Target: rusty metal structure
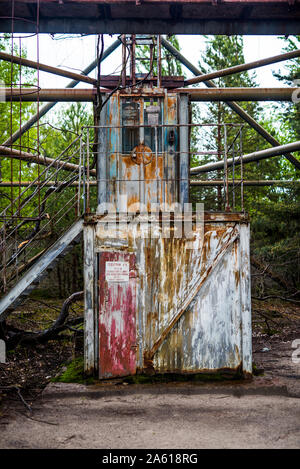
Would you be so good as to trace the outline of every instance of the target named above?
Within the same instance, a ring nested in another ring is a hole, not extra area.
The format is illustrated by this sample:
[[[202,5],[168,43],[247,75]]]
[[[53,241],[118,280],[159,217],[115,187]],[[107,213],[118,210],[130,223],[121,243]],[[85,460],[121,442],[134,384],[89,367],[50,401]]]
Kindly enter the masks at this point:
[[[11,66],[11,83],[0,89],[10,113],[10,124],[0,141],[0,161],[9,168],[10,180],[0,180],[4,201],[0,213],[1,294],[0,303],[0,322],[12,311],[83,235],[85,341],[84,339],[85,371],[102,379],[140,373],[219,373],[249,377],[252,372],[250,266],[250,224],[244,209],[244,187],[249,186],[272,185],[291,185],[294,181],[246,180],[245,171],[247,163],[281,155],[299,169],[300,162],[292,153],[300,149],[299,141],[282,145],[235,102],[249,100],[291,101],[299,88],[218,88],[212,79],[300,56],[299,50],[205,74],[187,60],[161,33],[234,34],[299,34],[300,2],[280,0],[239,1],[173,0],[82,0],[57,2],[53,0],[0,0],[1,31],[11,34],[11,53],[0,51],[0,59]],[[81,73],[50,66],[39,61],[39,33],[100,33],[123,33]],[[94,125],[83,127],[64,149],[50,155],[44,152],[41,136],[41,118],[58,102],[93,102]],[[222,123],[205,125],[191,121],[191,103],[195,101],[223,101],[242,118],[245,124]],[[204,204],[190,205],[190,188],[217,187],[223,203],[221,212],[206,212]],[[273,147],[248,154],[243,154],[243,125],[250,125]],[[179,76],[162,75],[162,47],[196,76],[188,81]],[[120,75],[104,75],[99,72],[101,63],[120,46],[123,50]],[[65,89],[41,89],[39,79],[40,71],[72,79]],[[36,37],[37,61],[21,58],[23,36],[18,33],[29,33]],[[201,140],[210,138],[212,128],[217,129],[224,146],[214,152],[201,147]],[[190,168],[191,157],[217,155],[218,161]],[[139,70],[137,48],[146,46],[149,56],[142,59],[149,64],[147,73]],[[23,117],[23,103],[34,103],[36,111],[28,120]],[[31,83],[22,83],[22,68],[34,70],[35,76]],[[198,179],[198,174],[218,171],[218,179]],[[12,116],[19,112],[19,127],[14,126]],[[187,87],[202,82],[208,89]],[[98,72],[97,79],[87,76],[96,68]],[[240,202],[239,211],[235,212],[238,193]],[[18,76],[13,78],[14,67],[18,67]],[[73,89],[83,81],[85,88]]]
[[[125,89],[114,93],[102,108],[98,133],[97,168],[97,212],[85,217],[84,235],[85,249],[85,305],[86,309],[85,338],[85,368],[88,373],[97,373],[100,379],[139,373],[237,373],[247,376],[251,374],[251,327],[249,241],[249,221],[245,213],[204,213],[202,206],[193,211],[189,200],[190,134],[198,126],[191,122],[190,102],[188,94],[183,88],[162,88],[171,81],[160,77],[160,38],[126,37],[132,51],[141,41],[154,47],[150,61],[156,56],[158,75],[153,77],[151,73],[138,83],[132,58],[130,75],[121,77]]]
[[[44,33],[76,33],[97,34],[101,32],[107,34],[131,33],[140,34],[272,34],[299,34],[300,4],[299,0],[204,0],[72,0],[68,1],[42,0],[14,0],[15,32],[35,32],[36,13],[39,9],[39,32]],[[0,0],[0,14],[3,18],[2,32],[11,32],[11,18],[9,12],[11,8],[11,2],[7,0]]]

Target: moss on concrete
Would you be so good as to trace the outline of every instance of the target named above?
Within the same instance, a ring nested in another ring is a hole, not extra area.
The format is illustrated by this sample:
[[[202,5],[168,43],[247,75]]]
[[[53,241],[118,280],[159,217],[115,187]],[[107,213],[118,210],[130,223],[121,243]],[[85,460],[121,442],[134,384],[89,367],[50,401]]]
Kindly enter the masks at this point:
[[[229,380],[236,380],[241,379],[240,373],[227,372],[222,370],[211,373],[166,373],[158,374],[160,373],[150,374],[142,373],[117,379],[125,384],[151,384],[185,382],[197,383],[198,382],[217,382]],[[76,358],[66,365],[64,367],[61,373],[52,380],[52,382],[76,383],[83,384],[100,384],[102,381],[92,377],[85,376],[84,371],[84,361],[82,356]],[[112,378],[112,383],[115,381]]]
[[[62,371],[59,375],[52,379],[52,382],[77,383],[82,384],[91,384],[95,383],[94,378],[90,377],[86,377],[84,373],[84,360],[82,356],[80,356],[71,361],[69,364],[65,365]]]

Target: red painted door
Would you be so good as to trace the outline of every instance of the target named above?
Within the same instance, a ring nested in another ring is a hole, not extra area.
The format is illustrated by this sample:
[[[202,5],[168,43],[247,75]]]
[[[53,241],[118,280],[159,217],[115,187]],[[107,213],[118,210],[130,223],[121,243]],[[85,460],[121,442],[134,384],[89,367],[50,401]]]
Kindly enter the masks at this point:
[[[135,257],[134,253],[114,252],[107,251],[99,254],[99,370],[99,377],[102,378],[125,376],[135,374],[136,370],[136,288]]]

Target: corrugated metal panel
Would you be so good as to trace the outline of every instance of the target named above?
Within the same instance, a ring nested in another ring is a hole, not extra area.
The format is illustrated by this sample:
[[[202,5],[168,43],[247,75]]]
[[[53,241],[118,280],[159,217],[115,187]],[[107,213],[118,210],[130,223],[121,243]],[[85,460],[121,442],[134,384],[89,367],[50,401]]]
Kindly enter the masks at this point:
[[[138,275],[136,319],[138,339],[137,368],[141,371],[150,368],[157,372],[189,372],[214,371],[222,369],[236,370],[240,369],[247,373],[251,373],[251,321],[249,247],[249,224],[231,221],[217,222],[206,222],[204,240],[200,230],[195,231],[192,243],[186,238],[163,238],[161,228],[157,227],[157,237],[142,238],[140,227],[134,224],[128,234],[124,228],[123,239],[114,240],[114,250],[118,244],[122,251],[136,252],[136,266]],[[109,249],[110,240],[104,234],[103,225],[99,224],[96,231],[96,250]]]

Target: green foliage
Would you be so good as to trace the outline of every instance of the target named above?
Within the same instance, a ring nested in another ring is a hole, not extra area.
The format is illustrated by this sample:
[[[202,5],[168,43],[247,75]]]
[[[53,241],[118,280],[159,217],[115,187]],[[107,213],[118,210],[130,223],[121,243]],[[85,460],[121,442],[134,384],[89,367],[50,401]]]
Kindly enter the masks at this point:
[[[26,102],[14,103],[8,98],[6,102],[0,102],[0,142],[1,144],[9,138],[20,126],[24,122],[35,112],[35,105]],[[0,63],[0,82],[7,87],[17,87],[21,85],[35,86],[36,82],[35,72],[33,70],[2,60]],[[7,158],[0,157],[0,180],[12,180],[16,181],[21,176],[23,180],[30,180],[35,177],[36,171],[32,166],[25,165],[17,161]],[[20,50],[15,44],[12,48],[12,41],[8,36],[0,40],[0,50],[9,53],[13,52],[14,55],[20,55],[26,58],[26,49]],[[18,189],[4,189],[1,191],[0,204],[0,212],[8,205],[8,200],[16,197],[18,193]],[[15,146],[22,145],[29,146],[29,134],[36,139],[36,131],[34,128],[28,135],[15,143]]]
[[[50,124],[40,128],[41,137],[40,140],[40,144],[43,149],[45,156],[53,157],[58,155],[80,135],[83,127],[86,126],[93,126],[93,115],[91,105],[79,102],[68,105],[60,105],[55,115]],[[93,134],[90,139],[93,140]]]
[[[266,199],[263,204],[259,203],[252,209],[252,253],[258,256],[267,265],[271,265],[273,269],[289,282],[291,291],[299,289],[300,283],[300,256],[299,243],[300,221],[300,189],[299,184],[288,188],[281,193],[279,200],[274,201]]]
[[[245,210],[250,213],[251,225],[251,252],[259,258],[263,265],[267,265],[290,284],[290,292],[284,292],[283,295],[293,294],[300,289],[299,237],[300,225],[300,205],[299,201],[300,191],[299,185],[283,186],[244,187]],[[299,104],[269,105],[264,109],[256,103],[238,103],[271,134],[282,143],[287,143],[300,138]],[[243,44],[242,37],[215,36],[207,38],[206,52],[200,66],[203,72],[213,71],[244,63]],[[288,180],[299,179],[299,171],[282,156],[251,163],[244,166],[244,179],[252,180],[277,179]],[[244,123],[225,103],[211,103],[207,105],[197,106],[193,116],[195,120],[201,123]],[[194,150],[200,145],[206,149],[221,152],[224,148],[224,131],[218,132],[216,128],[205,133],[193,132],[192,143]],[[205,189],[191,188],[192,200],[204,202],[206,209],[224,209],[224,195],[223,188],[217,189],[209,188]],[[242,153],[246,154],[270,146],[255,131],[245,124],[242,133]],[[245,72],[214,80],[219,87],[243,87],[256,86],[255,75]],[[288,72],[280,78],[291,85],[294,78],[300,78],[299,59],[295,59],[287,68]],[[216,161],[218,156],[201,156],[193,155],[192,166],[197,166],[210,161]],[[285,41],[285,51],[299,48],[299,37],[292,37]],[[223,170],[201,175],[200,179],[223,179]],[[235,210],[241,209],[240,190],[235,188]],[[279,292],[281,286],[268,282],[267,288],[271,288],[273,293]],[[228,146],[232,143],[235,132],[228,128]],[[240,167],[235,167],[235,178],[240,179]],[[229,201],[232,208],[233,192],[230,186]],[[229,178],[232,178],[232,170],[229,170]],[[293,154],[299,157],[299,152]]]
[[[300,135],[300,102],[296,103],[285,103],[281,105],[279,115],[280,123],[288,126],[290,140],[294,139],[299,141]],[[300,59],[296,58],[289,61],[285,66],[285,72],[277,73],[273,73],[276,78],[284,82],[290,86],[295,86],[300,87]],[[284,42],[283,52],[287,52],[298,49],[300,48],[300,36],[291,36],[288,38],[282,38]],[[298,94],[298,100],[299,98],[299,92]],[[296,80],[299,80],[297,83]]]
[[[30,103],[13,103],[8,99],[6,103],[0,102],[0,136],[1,142],[7,139],[10,135],[18,129],[21,120],[26,120],[29,118],[33,111],[34,106]],[[35,71],[3,60],[0,60],[0,82],[7,87],[19,87],[22,83],[22,86],[35,86],[36,82]],[[11,54],[13,49],[13,55],[21,55],[22,57],[26,57],[26,49],[19,49],[15,44],[12,49],[11,39],[8,37],[0,40],[0,50]]]
[[[201,123],[216,124],[231,123],[243,125],[242,134],[242,146],[240,149],[238,137],[235,144],[235,155],[251,153],[269,147],[268,143],[261,137],[233,111],[224,103],[211,103],[207,105],[198,106],[197,115],[194,110],[194,120]],[[243,40],[241,36],[213,36],[207,37],[205,57],[199,65],[203,72],[213,71],[244,63]],[[292,164],[283,157],[275,157],[244,165],[244,179],[252,180],[265,179],[289,179],[297,176],[297,172]],[[266,108],[271,110],[267,117],[262,107],[255,102],[238,103],[239,105],[261,124],[271,134],[283,143],[291,141],[290,124],[287,119],[279,127],[272,108]],[[211,130],[201,134],[197,131],[192,134],[192,142],[195,149],[200,141],[203,148],[220,153],[215,156],[192,156],[191,166],[196,166],[223,158],[224,142],[224,130],[222,126],[220,132],[216,127]],[[270,186],[256,187],[247,186],[244,192],[244,207],[252,215],[257,203],[263,204],[270,200],[275,204],[285,193],[286,189]],[[224,205],[224,196],[223,189],[218,189],[209,188],[200,190],[192,188],[192,196],[195,201],[205,201],[206,209],[221,209]],[[253,87],[257,86],[254,73],[245,72],[220,78],[214,82],[220,87]],[[238,131],[238,127],[228,127],[227,146],[231,146]],[[208,178],[223,179],[223,170],[205,174],[201,178]],[[240,187],[235,189],[235,209],[241,209]],[[234,175],[235,179],[240,179],[241,173],[241,168],[236,166]],[[230,202],[233,206],[233,191],[230,187]],[[233,178],[232,169],[229,169],[229,179]],[[233,157],[232,153],[228,153],[228,157]]]

